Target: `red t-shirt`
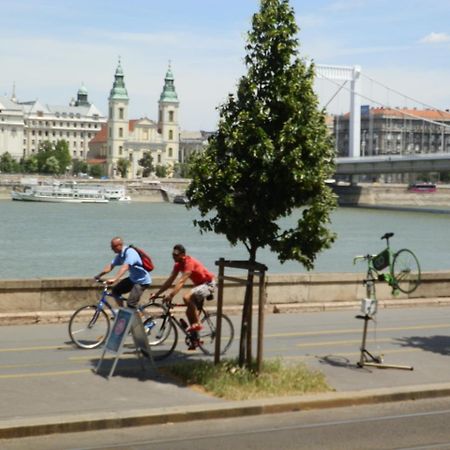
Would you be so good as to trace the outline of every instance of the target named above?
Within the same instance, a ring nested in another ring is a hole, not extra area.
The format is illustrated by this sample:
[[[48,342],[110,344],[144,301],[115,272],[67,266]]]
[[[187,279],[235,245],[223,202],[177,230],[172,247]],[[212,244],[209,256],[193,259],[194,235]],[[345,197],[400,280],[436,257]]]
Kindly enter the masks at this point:
[[[214,275],[206,269],[204,265],[194,258],[190,256],[186,255],[183,261],[174,263],[174,271],[178,273],[180,272],[184,273],[187,272],[191,272],[190,278],[195,286],[206,283],[210,282],[214,279]]]

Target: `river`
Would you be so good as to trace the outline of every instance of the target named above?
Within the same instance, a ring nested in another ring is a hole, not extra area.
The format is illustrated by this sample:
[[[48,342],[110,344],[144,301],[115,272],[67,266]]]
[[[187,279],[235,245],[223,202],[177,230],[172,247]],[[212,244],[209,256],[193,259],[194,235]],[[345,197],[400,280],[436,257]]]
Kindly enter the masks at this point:
[[[171,249],[174,243],[183,243],[188,252],[197,257],[216,272],[214,261],[221,257],[228,259],[247,259],[247,252],[243,246],[231,247],[223,236],[212,233],[201,234],[191,221],[199,216],[196,210],[186,210],[184,206],[164,203],[63,204],[16,202],[9,200],[0,200],[0,250],[1,254],[0,279],[74,277],[94,276],[113,256],[109,246],[110,238],[119,234],[127,242],[142,247],[150,253],[156,266],[154,275],[167,275],[172,268]],[[340,207],[332,215],[331,229],[337,233],[338,237],[332,248],[321,253],[316,260],[314,272],[358,272],[364,270],[363,262],[353,266],[353,255],[369,253],[376,253],[384,247],[380,237],[386,232],[394,232],[395,236],[390,243],[396,249],[407,247],[414,251],[419,259],[423,271],[450,270],[450,238],[449,234],[450,214],[438,214],[427,212],[413,212]],[[290,273],[307,272],[298,262],[279,263],[276,256],[265,248],[258,252],[258,260],[268,266],[271,273]]]

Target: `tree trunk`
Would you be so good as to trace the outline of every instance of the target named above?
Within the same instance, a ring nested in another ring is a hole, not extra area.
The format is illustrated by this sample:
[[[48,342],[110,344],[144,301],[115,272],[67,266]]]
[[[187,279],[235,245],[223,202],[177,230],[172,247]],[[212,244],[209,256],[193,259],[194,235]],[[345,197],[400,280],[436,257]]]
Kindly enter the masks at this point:
[[[248,269],[247,282],[246,286],[242,316],[239,352],[239,366],[242,367],[245,365],[249,368],[251,366],[252,354],[252,313],[253,293],[254,273],[253,269]],[[250,256],[249,263],[252,264],[256,261],[256,249],[252,249],[250,252]]]

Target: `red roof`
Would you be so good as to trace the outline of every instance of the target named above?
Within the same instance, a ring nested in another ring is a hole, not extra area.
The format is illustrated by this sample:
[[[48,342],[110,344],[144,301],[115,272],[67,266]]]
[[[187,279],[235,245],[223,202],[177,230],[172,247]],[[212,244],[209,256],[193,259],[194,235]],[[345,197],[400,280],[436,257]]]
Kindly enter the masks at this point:
[[[103,124],[99,132],[95,135],[93,139],[91,139],[90,144],[95,143],[106,143],[107,141],[107,124]]]

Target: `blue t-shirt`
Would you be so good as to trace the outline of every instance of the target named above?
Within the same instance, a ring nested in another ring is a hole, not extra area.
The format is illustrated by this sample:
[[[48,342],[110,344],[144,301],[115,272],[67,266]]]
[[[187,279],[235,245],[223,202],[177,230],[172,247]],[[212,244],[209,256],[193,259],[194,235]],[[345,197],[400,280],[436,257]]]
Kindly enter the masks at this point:
[[[131,281],[135,284],[139,284],[144,285],[151,284],[151,277],[149,273],[142,267],[142,262],[140,257],[136,250],[130,247],[124,247],[121,253],[117,254],[113,260],[112,263],[113,266],[119,266],[125,264],[129,264],[129,277]]]

